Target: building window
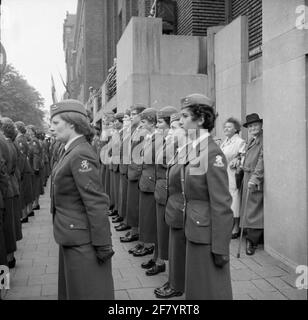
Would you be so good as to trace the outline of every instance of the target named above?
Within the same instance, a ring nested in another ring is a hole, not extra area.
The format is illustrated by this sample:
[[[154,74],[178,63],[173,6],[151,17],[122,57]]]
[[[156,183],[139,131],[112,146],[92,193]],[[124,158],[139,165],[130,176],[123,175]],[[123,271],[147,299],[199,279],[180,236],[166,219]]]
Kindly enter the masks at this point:
[[[231,21],[242,15],[246,15],[248,18],[249,46],[249,59],[251,60],[256,58],[262,55],[262,0],[228,0],[232,3],[229,3],[229,17]]]

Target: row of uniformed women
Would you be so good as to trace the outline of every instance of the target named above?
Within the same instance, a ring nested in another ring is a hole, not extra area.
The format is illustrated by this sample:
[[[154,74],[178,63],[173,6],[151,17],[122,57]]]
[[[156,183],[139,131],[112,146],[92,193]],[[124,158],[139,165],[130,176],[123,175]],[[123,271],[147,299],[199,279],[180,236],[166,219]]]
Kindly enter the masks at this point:
[[[14,253],[17,249],[16,242],[22,239],[22,228],[21,224],[28,221],[28,217],[34,215],[33,210],[39,210],[39,196],[44,192],[43,188],[46,183],[49,173],[49,162],[47,153],[48,145],[44,141],[44,134],[38,133],[34,126],[30,126],[26,127],[24,123],[19,121],[15,123],[9,118],[0,118],[0,147],[1,179],[0,190],[0,265],[6,265],[10,268],[14,268],[16,263]]]
[[[115,228],[120,231],[130,229],[129,233],[119,239],[123,242],[141,240],[130,252],[136,257],[154,253],[153,257],[147,262],[142,264],[149,276],[165,271],[164,259],[169,261],[169,281],[161,287],[155,290],[156,297],[167,298],[181,295],[186,291],[186,299],[232,299],[229,259],[229,246],[233,223],[233,216],[231,208],[231,198],[228,188],[228,181],[225,156],[214,141],[209,132],[214,128],[215,116],[212,106],[213,102],[203,95],[195,94],[182,99],[182,110],[180,115],[174,107],[165,107],[158,112],[154,109],[136,105],[131,108],[131,126],[117,126],[112,130],[106,131],[101,151],[102,171],[105,190],[113,200],[113,207],[110,215],[114,215],[113,222],[123,222]],[[119,155],[120,162],[119,169],[120,176],[119,183],[116,182],[113,166],[118,164],[115,159]],[[111,148],[116,132],[120,132],[120,148]],[[123,115],[118,115],[108,121],[109,128],[114,119],[123,119]],[[112,193],[119,195],[117,201]],[[125,162],[127,153],[129,162]]]

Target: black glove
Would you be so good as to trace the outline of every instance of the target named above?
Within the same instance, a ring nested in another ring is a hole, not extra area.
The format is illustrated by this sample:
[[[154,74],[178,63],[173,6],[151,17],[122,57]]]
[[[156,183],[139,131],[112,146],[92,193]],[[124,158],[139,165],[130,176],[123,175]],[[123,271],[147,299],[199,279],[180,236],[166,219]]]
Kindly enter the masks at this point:
[[[34,170],[35,175],[39,175],[39,170]]]
[[[229,262],[229,256],[225,255],[222,255],[213,253],[214,258],[214,262],[216,266],[221,268]]]
[[[96,253],[97,259],[99,264],[103,264],[105,262],[113,256],[115,252],[113,250],[111,245],[106,245],[104,246],[95,246]]]

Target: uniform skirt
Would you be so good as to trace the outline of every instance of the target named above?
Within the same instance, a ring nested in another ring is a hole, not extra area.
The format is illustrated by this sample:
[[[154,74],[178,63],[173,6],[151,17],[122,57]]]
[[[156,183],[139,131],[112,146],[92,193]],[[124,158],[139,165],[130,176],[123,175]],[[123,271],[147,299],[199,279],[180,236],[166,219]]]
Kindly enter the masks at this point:
[[[4,234],[6,249],[7,254],[15,252],[17,248],[16,245],[15,221],[14,217],[13,204],[13,198],[6,198],[5,201],[5,206],[6,210],[4,212],[3,222],[4,228]]]
[[[136,181],[132,181],[128,180],[127,195],[127,207],[126,212],[127,224],[132,227],[138,227],[139,225],[139,197],[138,180]]]
[[[110,191],[109,189],[110,197],[110,205],[113,209],[115,206],[114,189],[114,172],[110,169],[108,169],[109,173],[110,185]]]
[[[164,260],[168,260],[168,256],[169,238],[169,227],[166,223],[164,218],[165,214],[165,205],[160,204],[156,202],[156,208],[157,228],[157,238],[158,252],[158,256],[159,258]]]
[[[41,189],[41,178],[39,174],[34,174],[32,177],[33,193],[33,201],[37,198],[39,197]]]
[[[101,264],[98,263],[94,248],[90,243],[89,245],[67,247],[60,246],[59,255],[58,296],[58,300],[114,300],[114,286],[112,274],[112,268],[111,259]]]
[[[106,173],[106,166],[103,164],[101,164],[101,169],[100,169],[103,187],[103,191],[106,192],[106,183],[105,179]]]
[[[156,202],[154,197],[154,193],[148,193],[140,191],[139,198],[139,237],[140,241],[147,243],[157,243],[157,231],[156,210]]]
[[[27,172],[24,176],[21,186],[21,188],[23,191],[24,201],[26,205],[27,205],[33,202],[33,198],[32,181],[32,174],[28,173]]]
[[[4,209],[1,209],[0,207],[0,265],[7,265],[7,252],[5,243],[4,228]]]
[[[128,180],[126,176],[127,175],[120,174],[119,191],[118,208],[119,214],[124,220],[126,217],[127,199],[127,194]]]
[[[185,267],[186,245],[186,238],[184,233],[184,229],[176,229],[169,227],[169,250],[168,254],[169,266],[169,282],[171,287],[177,291],[184,292],[185,290]]]
[[[22,210],[19,196],[15,196],[13,199],[13,203],[14,221],[14,226],[16,241],[20,241],[22,238],[22,228],[21,224],[22,214]]]
[[[211,250],[211,245],[199,244],[193,243],[187,240],[186,245],[186,265],[185,282],[186,300],[232,300],[232,292],[230,270],[230,263],[227,263],[223,268],[217,267],[214,263],[213,256]]]
[[[117,172],[113,172],[113,191],[115,207],[115,210],[119,210],[118,202],[119,196],[119,191],[120,177],[120,173],[118,170]]]
[[[110,197],[110,172],[109,168],[105,166],[105,190],[106,194]]]

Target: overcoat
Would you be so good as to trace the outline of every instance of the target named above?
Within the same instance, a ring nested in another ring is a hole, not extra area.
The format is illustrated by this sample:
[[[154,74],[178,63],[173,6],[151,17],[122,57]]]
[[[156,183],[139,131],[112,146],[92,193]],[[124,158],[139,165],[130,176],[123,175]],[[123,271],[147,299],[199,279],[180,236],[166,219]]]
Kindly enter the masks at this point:
[[[241,196],[241,206],[240,215],[242,218],[245,210],[246,212],[246,216],[245,221],[242,221],[244,228],[263,229],[264,225],[263,194],[264,171],[263,152],[263,132],[255,139],[251,138],[248,142],[245,149],[243,166],[244,174]],[[248,201],[246,207],[246,200],[248,189],[248,182],[250,181],[257,185],[257,190],[249,193]]]
[[[226,158],[227,162],[227,169],[229,184],[229,190],[232,197],[232,203],[231,208],[233,212],[234,217],[237,218],[239,217],[240,201],[240,190],[237,189],[235,176],[236,168],[230,168],[230,164],[238,155],[244,151],[245,145],[245,141],[237,134],[235,134],[230,138],[225,139],[220,146]]]
[[[109,203],[108,197],[102,190],[102,186],[99,176],[99,160],[93,149],[84,136],[80,136],[70,144],[53,171],[52,188],[52,197],[54,220],[54,235],[56,242],[60,245],[59,262],[59,297],[65,299],[114,299],[114,290],[111,269],[111,259],[100,265],[96,259],[94,246],[100,246],[111,245],[111,238],[110,225],[107,214]]]
[[[198,300],[201,299],[232,299],[232,293],[230,271],[230,266],[229,262],[221,268],[215,265],[213,254],[229,256],[229,249],[233,224],[233,214],[231,208],[232,199],[229,190],[226,159],[222,151],[210,135],[207,133],[192,143],[192,147],[189,151],[187,162],[181,171],[182,187],[184,194],[184,223],[185,235],[187,240],[186,249],[186,273],[185,277],[186,299]]]

